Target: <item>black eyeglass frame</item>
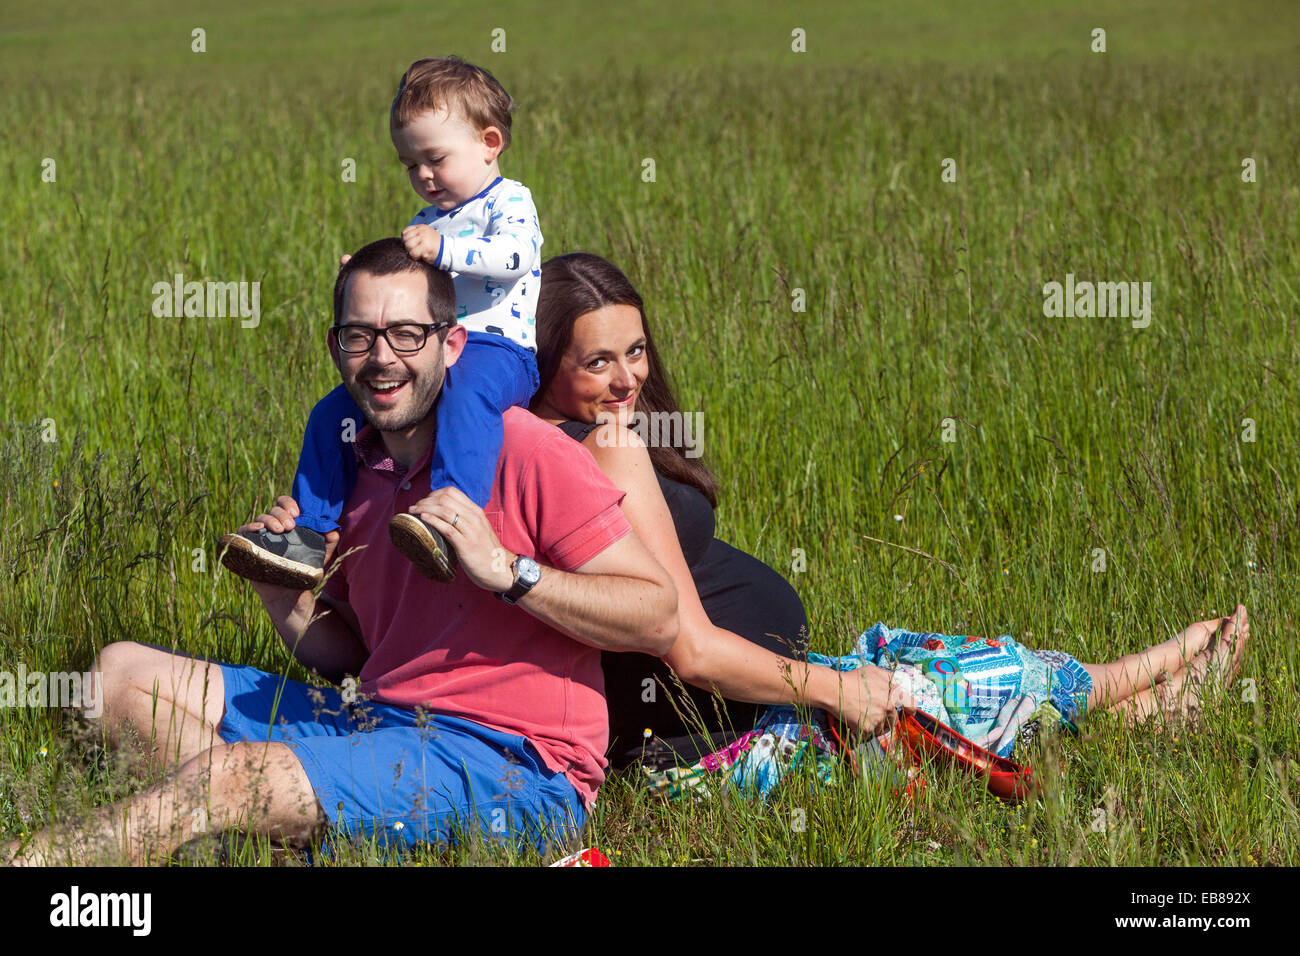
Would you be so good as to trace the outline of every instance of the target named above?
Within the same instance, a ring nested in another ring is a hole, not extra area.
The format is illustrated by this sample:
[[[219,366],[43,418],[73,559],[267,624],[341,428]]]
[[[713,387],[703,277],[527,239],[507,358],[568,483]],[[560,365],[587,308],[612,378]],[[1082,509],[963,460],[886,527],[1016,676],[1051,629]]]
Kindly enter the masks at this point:
[[[364,355],[373,349],[381,335],[392,351],[399,354],[413,354],[422,350],[427,344],[430,335],[456,324],[445,321],[438,323],[426,324],[405,322],[382,328],[378,328],[357,324],[345,324],[333,326],[331,331],[340,350],[349,355]],[[398,348],[388,336],[389,330],[417,327],[425,332],[424,338],[417,347],[410,349]],[[347,348],[343,342],[343,336],[348,330],[366,330],[371,338],[366,348],[358,350]]]

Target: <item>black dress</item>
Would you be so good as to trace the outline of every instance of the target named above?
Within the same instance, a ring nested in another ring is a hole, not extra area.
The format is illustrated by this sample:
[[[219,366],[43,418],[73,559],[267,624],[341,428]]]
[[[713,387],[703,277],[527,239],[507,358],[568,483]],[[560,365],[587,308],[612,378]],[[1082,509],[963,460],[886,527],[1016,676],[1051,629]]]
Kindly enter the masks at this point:
[[[659,659],[645,654],[604,652],[602,662],[610,721],[610,763],[615,769],[640,761],[653,765],[671,764],[674,754],[690,764],[751,728],[763,705],[728,701],[724,703],[707,691],[686,684],[684,696],[669,667]],[[797,594],[785,578],[760,561],[714,537],[714,511],[703,494],[695,488],[657,474],[686,561],[709,621],[783,657],[806,661],[808,635],[806,614]],[[580,443],[597,425],[570,421],[558,426]]]

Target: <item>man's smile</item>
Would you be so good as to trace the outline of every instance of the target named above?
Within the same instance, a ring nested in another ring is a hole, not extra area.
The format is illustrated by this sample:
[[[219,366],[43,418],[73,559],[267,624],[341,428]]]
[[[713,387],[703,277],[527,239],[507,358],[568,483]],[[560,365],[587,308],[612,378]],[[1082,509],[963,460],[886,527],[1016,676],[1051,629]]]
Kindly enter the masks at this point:
[[[362,382],[372,398],[380,405],[390,405],[395,403],[410,380],[373,379]]]

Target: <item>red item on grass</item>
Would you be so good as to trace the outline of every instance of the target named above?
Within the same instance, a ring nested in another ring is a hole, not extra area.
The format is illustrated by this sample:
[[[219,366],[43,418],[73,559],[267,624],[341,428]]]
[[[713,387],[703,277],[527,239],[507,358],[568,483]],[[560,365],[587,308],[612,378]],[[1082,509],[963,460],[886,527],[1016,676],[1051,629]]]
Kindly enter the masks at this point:
[[[610,861],[600,850],[594,847],[589,847],[549,865],[553,867],[611,867]]]
[[[914,755],[926,755],[955,764],[973,775],[985,776],[989,791],[1008,802],[1018,802],[1026,798],[1033,790],[1032,769],[1020,766],[971,742],[949,727],[922,711],[904,707],[896,729]]]

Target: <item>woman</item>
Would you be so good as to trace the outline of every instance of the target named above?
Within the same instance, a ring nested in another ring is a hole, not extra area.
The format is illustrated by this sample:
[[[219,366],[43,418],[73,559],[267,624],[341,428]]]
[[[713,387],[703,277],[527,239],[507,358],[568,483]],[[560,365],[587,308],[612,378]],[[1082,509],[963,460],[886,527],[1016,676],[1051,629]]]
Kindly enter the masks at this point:
[[[806,663],[807,621],[794,589],[773,569],[713,537],[717,485],[698,457],[687,457],[685,445],[647,447],[636,429],[679,410],[652,340],[640,297],[619,269],[600,257],[578,252],[549,259],[543,266],[536,332],[541,384],[530,408],[585,444],[608,477],[626,493],[622,507],[633,528],[673,578],[679,597],[680,637],[662,662],[644,655],[605,653],[603,659],[611,727],[611,761],[616,768],[638,760],[665,761],[675,754],[689,763],[751,726],[758,704],[804,703],[824,709],[870,734],[882,728],[895,707],[914,701],[881,667],[867,667],[850,675]],[[1159,711],[1194,712],[1201,685],[1208,677],[1228,682],[1238,669],[1248,632],[1244,607],[1230,619],[1197,622],[1169,641],[1105,665],[1071,663],[1088,687],[1078,709],[1115,708],[1140,721]],[[689,687],[685,716],[670,698],[674,674]],[[723,716],[715,708],[714,691],[729,701]]]

